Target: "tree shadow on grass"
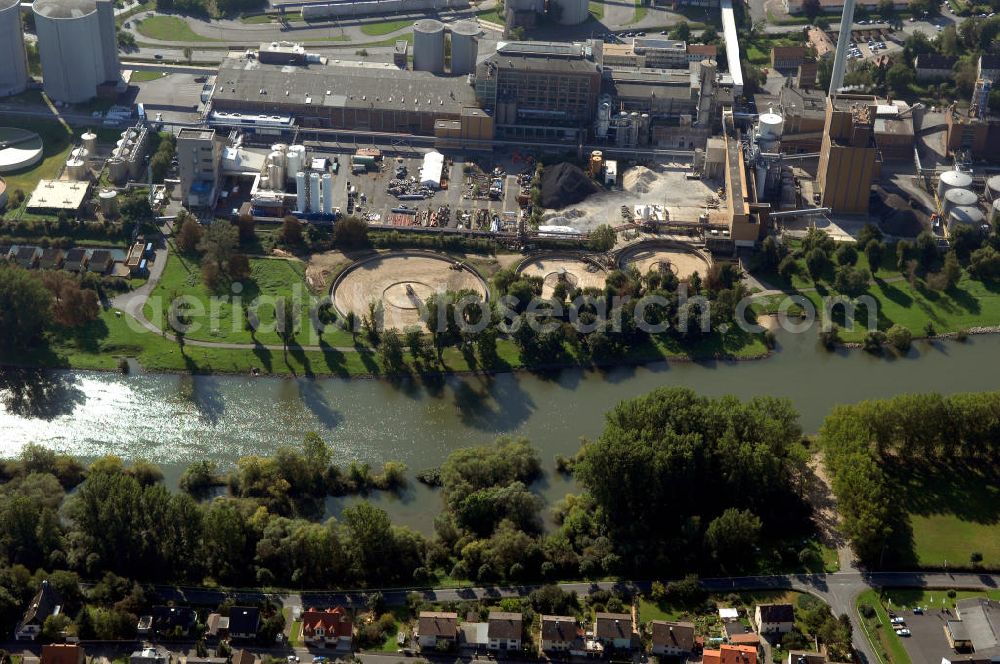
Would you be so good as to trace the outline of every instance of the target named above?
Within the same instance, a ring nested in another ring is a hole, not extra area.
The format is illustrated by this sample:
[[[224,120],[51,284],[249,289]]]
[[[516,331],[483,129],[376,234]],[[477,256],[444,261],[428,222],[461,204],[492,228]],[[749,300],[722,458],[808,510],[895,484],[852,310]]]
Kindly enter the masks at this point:
[[[875,281],[879,286],[886,298],[903,307],[910,307],[914,299],[892,284],[876,277]]]
[[[977,314],[981,313],[981,306],[978,300],[966,290],[958,287],[954,287],[946,292],[953,302],[970,313]]]
[[[911,513],[927,516],[938,514],[952,514],[966,521],[990,525],[1000,523],[1000,470],[990,465],[960,460],[910,461],[898,457],[886,461],[886,469],[892,478],[901,497],[901,503]]]
[[[342,378],[349,377],[349,372],[346,366],[344,353],[332,346],[321,337],[318,344],[322,351],[324,360],[328,370],[332,374]]]
[[[272,351],[256,340],[252,351],[254,355],[260,362],[263,368],[266,373],[272,373],[273,368]]]

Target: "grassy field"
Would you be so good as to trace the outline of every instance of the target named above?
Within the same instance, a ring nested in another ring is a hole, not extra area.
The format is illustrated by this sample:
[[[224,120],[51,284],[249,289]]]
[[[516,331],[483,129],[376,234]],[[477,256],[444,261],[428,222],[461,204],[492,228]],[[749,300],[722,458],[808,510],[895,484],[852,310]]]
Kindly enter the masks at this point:
[[[666,602],[657,602],[645,595],[640,597],[639,612],[639,621],[644,622],[655,620],[677,621],[682,620],[695,622],[698,634],[708,636],[718,636],[718,630],[722,628],[716,612],[692,614],[688,609]],[[796,607],[798,598],[803,594],[796,591],[775,590],[771,591],[739,592],[734,594],[739,598],[738,605],[748,609],[755,604],[764,603],[789,603]],[[714,594],[709,598],[720,606],[733,606],[731,594]]]
[[[148,38],[163,41],[192,42],[216,42],[220,40],[195,33],[186,21],[180,18],[172,16],[158,16],[143,19],[137,25],[137,31],[142,35]]]
[[[395,21],[387,21],[376,23],[362,24],[361,29],[364,34],[371,36],[383,36],[410,26],[415,22],[412,20],[399,20]]]
[[[1000,322],[1000,284],[983,282],[973,279],[965,272],[955,287],[945,292],[934,291],[927,288],[923,280],[918,278],[912,286],[895,267],[895,257],[887,255],[866,292],[878,302],[877,321],[879,329],[886,330],[894,324],[902,325],[910,329],[914,336],[923,336],[926,324],[931,322],[937,334],[963,330],[979,326],[992,326]],[[824,296],[835,296],[832,270],[814,282],[809,276],[802,260],[800,270],[789,283],[772,273],[762,275],[766,282],[777,288],[799,291],[821,312]],[[842,329],[840,336],[846,342],[861,342],[865,336],[868,313],[864,307],[857,307],[853,330]],[[834,322],[844,327],[843,309],[839,306],[834,312]],[[862,252],[857,261],[858,267],[871,268]],[[761,304],[764,311],[781,300],[779,298]]]
[[[635,6],[633,16],[631,20],[627,25],[635,24],[643,20],[648,12],[648,7],[644,4],[643,0],[635,0]]]
[[[597,20],[602,20],[604,17],[604,3],[600,1],[590,1],[589,4],[589,13]]]
[[[498,7],[490,10],[480,11],[476,13],[477,18],[500,25],[504,25],[505,21]]]
[[[856,601],[856,607],[860,614],[863,605],[871,606],[875,609],[876,617],[871,619],[866,618],[861,614],[867,637],[872,646],[888,664],[910,664],[911,661],[900,639],[892,629],[886,609],[875,590],[867,590],[859,595]]]
[[[162,72],[146,71],[134,71],[130,80],[133,83],[153,81],[162,78],[167,75]]]
[[[11,126],[32,131],[41,136],[43,143],[43,160],[32,167],[4,174],[4,178],[10,191],[19,189],[28,194],[32,192],[40,179],[53,179],[59,174],[71,147],[74,136],[66,127],[54,120],[37,120],[22,116],[5,115],[0,114],[0,126]]]

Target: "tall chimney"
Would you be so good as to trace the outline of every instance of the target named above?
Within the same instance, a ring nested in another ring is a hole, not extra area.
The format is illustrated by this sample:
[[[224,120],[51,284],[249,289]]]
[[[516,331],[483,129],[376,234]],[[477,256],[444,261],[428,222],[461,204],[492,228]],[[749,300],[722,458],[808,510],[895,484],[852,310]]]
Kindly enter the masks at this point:
[[[844,71],[846,63],[846,58],[853,20],[855,0],[844,0],[843,11],[833,65],[828,94],[832,96],[843,86]]]

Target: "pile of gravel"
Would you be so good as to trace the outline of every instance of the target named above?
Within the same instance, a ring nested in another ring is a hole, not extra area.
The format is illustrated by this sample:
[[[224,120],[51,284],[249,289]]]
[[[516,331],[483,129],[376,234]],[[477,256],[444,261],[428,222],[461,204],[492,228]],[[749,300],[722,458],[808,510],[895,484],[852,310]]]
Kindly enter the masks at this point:
[[[573,164],[561,163],[554,166],[545,168],[542,174],[541,184],[542,204],[545,208],[558,209],[578,203],[591,194],[599,190],[598,185],[581,169]]]

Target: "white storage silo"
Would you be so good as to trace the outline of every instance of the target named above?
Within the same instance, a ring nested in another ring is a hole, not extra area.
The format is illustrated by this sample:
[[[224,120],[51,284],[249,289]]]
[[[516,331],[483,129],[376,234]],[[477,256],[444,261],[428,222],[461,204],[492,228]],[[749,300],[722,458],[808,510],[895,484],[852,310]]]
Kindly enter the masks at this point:
[[[947,224],[949,232],[959,225],[966,225],[978,230],[985,221],[985,216],[979,208],[974,206],[956,206],[949,211],[947,217]]]
[[[940,177],[937,192],[939,199],[943,199],[946,191],[957,188],[966,189],[971,188],[973,180],[971,174],[961,171],[953,170],[942,173]]]
[[[96,153],[97,141],[97,136],[93,131],[88,131],[81,135],[82,146],[91,154]]]
[[[103,189],[99,192],[98,196],[100,207],[104,215],[112,215],[117,213],[118,209],[117,191],[110,189]]]
[[[75,156],[71,155],[67,160],[65,166],[65,172],[68,180],[81,181],[86,178],[86,161]]]
[[[275,190],[280,191],[284,189],[284,184],[285,180],[282,166],[273,162],[267,169],[267,178],[269,182],[269,187]]]
[[[112,0],[35,0],[33,7],[45,91],[53,100],[73,103],[84,102],[96,96],[98,86],[107,83],[117,83],[121,77]]]
[[[305,155],[305,147],[301,145],[291,145],[286,152],[286,167],[288,175],[299,172],[303,167]]]
[[[322,205],[323,213],[327,215],[331,215],[333,211],[333,180],[331,174],[327,173],[322,176]]]
[[[477,22],[470,20],[464,20],[451,25],[451,73],[456,74],[466,74],[475,72],[478,55],[478,40],[482,32]]]
[[[296,192],[297,212],[304,212],[308,211],[307,198],[307,188],[305,172],[299,171],[296,174]]]
[[[1000,200],[1000,175],[996,175],[989,178],[986,183],[986,191],[991,200]]]
[[[26,89],[28,80],[27,64],[22,25],[20,17],[20,0],[0,0],[0,64],[0,97],[17,94]]]
[[[443,23],[434,19],[422,19],[415,22],[413,28],[414,44],[413,42],[414,70],[440,73],[444,72],[445,28]]]
[[[321,205],[320,196],[321,192],[320,185],[320,173],[312,172],[309,177],[309,188],[310,210],[311,212],[316,213],[321,211]]]
[[[947,214],[951,209],[961,206],[975,206],[978,200],[977,196],[972,190],[955,188],[946,191],[941,203],[942,207],[942,213]]]
[[[551,0],[550,5],[550,14],[553,6],[558,7],[556,19],[559,24],[564,25],[578,25],[586,21],[589,17],[589,0]]]
[[[992,208],[991,223],[996,224],[1000,223],[1000,198],[997,198],[993,203]]]

